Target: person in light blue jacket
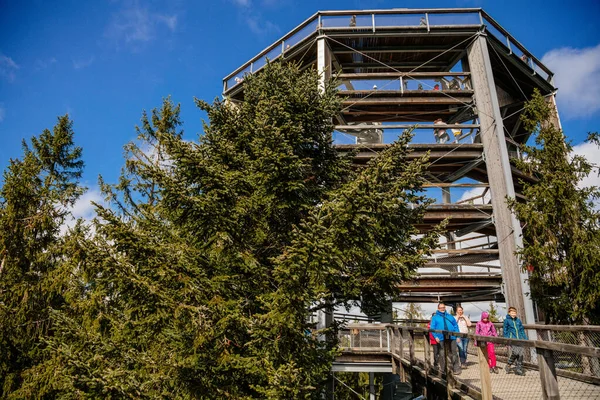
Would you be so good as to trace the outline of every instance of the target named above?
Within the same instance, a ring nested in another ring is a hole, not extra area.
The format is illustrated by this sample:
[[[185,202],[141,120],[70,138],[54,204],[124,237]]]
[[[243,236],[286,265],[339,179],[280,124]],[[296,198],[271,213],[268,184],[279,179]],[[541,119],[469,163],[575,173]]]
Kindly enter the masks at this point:
[[[438,305],[438,310],[432,318],[431,321],[430,329],[435,330],[444,330],[454,332],[460,332],[455,318],[451,314],[447,313],[445,304],[440,302]],[[459,375],[461,372],[461,367],[458,355],[458,350],[457,341],[461,340],[455,336],[450,336],[451,341],[450,346],[451,351],[450,358],[452,364],[452,368],[455,375]],[[446,359],[444,349],[444,334],[433,332],[432,334],[437,344],[434,346],[439,346],[438,350],[440,355],[439,360],[439,364],[442,371],[445,371],[445,363]]]
[[[517,311],[515,307],[509,307],[507,315],[503,323],[503,337],[511,339],[528,340],[525,330],[521,321],[517,316]],[[510,355],[505,370],[507,374],[514,372],[517,375],[525,375],[523,367],[524,347],[516,345],[510,345]],[[513,363],[516,367],[512,367]]]

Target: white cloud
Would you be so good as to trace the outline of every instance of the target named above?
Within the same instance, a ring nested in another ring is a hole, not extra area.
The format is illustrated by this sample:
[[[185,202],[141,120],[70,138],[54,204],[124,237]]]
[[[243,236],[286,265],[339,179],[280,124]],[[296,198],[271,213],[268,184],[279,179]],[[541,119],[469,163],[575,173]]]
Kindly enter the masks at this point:
[[[466,204],[487,204],[491,198],[489,189],[486,194],[482,197],[474,198],[482,195],[485,188],[477,187],[472,189],[471,189],[464,192],[458,201],[459,202],[469,200]],[[474,199],[470,201],[469,199]]]
[[[19,65],[14,62],[11,58],[5,55],[0,53],[0,76],[9,82],[13,82],[16,77],[16,72],[20,69]]]
[[[600,44],[594,47],[579,49],[566,47],[551,50],[543,56],[542,60],[555,74],[555,86],[559,89],[557,99],[561,113],[566,119],[589,116],[600,110],[600,85],[596,84],[600,81]]]
[[[249,7],[251,4],[251,0],[231,0],[237,5],[243,7]]]
[[[157,20],[160,22],[164,23],[170,30],[174,32],[176,29],[178,20],[176,15],[171,16],[163,15],[156,15]]]
[[[35,64],[35,69],[38,70],[42,70],[47,68],[57,63],[58,62],[56,58],[54,57],[50,57],[52,58],[44,59],[36,59]]]
[[[6,114],[6,111],[3,103],[0,103],[0,121],[1,123],[4,119]]]
[[[91,202],[95,202],[101,204],[103,203],[103,197],[100,191],[97,188],[89,190],[82,195],[74,205],[71,210],[72,213],[75,218],[82,218],[87,220],[91,220],[96,215],[94,207]]]
[[[176,15],[171,15],[153,12],[135,2],[130,7],[122,9],[114,14],[105,32],[105,36],[114,41],[117,46],[124,44],[131,47],[136,48],[154,39],[157,35],[158,31],[161,27],[166,28],[172,32],[176,30],[178,20]]]
[[[265,20],[259,16],[255,15],[246,15],[244,17],[248,26],[252,32],[258,35],[265,35],[271,33],[277,33],[281,31],[278,26],[267,20]]]
[[[85,192],[69,210],[71,214],[71,216],[67,218],[61,229],[61,234],[66,234],[67,230],[75,225],[76,221],[80,218],[89,223],[96,215],[95,209],[92,203],[93,202],[100,204],[104,204],[104,197],[98,188],[92,188]]]
[[[73,68],[77,70],[82,69],[88,67],[93,63],[95,59],[94,56],[89,56],[91,57],[81,59],[73,60]]]
[[[600,165],[600,152],[597,146],[592,143],[587,143],[585,142],[580,144],[573,147],[573,153],[579,155],[583,156],[590,162],[596,165]],[[595,186],[600,187],[600,177],[597,172],[598,171],[594,171],[585,178],[580,182],[579,187],[586,187]]]

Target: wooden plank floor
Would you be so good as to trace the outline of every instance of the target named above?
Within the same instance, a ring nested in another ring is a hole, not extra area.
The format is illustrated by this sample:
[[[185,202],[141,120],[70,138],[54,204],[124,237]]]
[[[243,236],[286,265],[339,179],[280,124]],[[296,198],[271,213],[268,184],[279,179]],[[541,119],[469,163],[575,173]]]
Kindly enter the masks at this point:
[[[542,392],[539,372],[535,370],[526,370],[526,376],[518,376],[514,374],[508,374],[504,371],[505,363],[498,362],[499,374],[491,374],[492,388],[494,399],[503,400],[535,400],[542,399]],[[585,399],[596,400],[600,400],[600,386],[590,384],[568,378],[558,377],[559,391],[561,400],[580,400]],[[476,389],[480,392],[480,374],[478,361],[475,356],[469,355],[467,359],[467,367],[461,371],[460,375],[456,377],[458,381]],[[415,354],[416,358],[424,361],[424,353],[416,349]]]

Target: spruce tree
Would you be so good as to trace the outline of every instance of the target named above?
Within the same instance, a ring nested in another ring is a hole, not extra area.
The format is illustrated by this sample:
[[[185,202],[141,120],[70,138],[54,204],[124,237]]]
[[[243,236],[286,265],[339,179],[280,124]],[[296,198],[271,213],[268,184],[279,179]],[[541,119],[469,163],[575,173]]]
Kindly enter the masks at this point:
[[[69,245],[68,236],[61,236],[61,229],[69,213],[68,208],[73,206],[83,189],[77,184],[82,172],[81,148],[74,145],[72,121],[67,115],[58,118],[58,122],[53,131],[45,130],[38,136],[32,138],[30,144],[23,142],[24,156],[20,159],[12,159],[3,176],[3,184],[0,190],[0,390],[5,398],[21,385],[24,371],[39,362],[44,344],[43,338],[52,334],[55,328],[50,317],[51,310],[63,307],[65,300],[62,294],[67,282],[64,269],[66,249]]]
[[[383,307],[398,291],[398,283],[412,277],[437,239],[433,234],[420,236],[414,225],[421,220],[428,202],[421,189],[426,160],[407,161],[409,132],[363,170],[353,170],[350,159],[339,156],[332,145],[333,117],[339,112],[340,102],[333,83],[320,92],[316,71],[300,72],[297,65],[268,64],[259,74],[245,77],[243,103],[235,105],[219,99],[212,104],[197,100],[198,107],[207,112],[209,121],[197,143],[184,140],[180,128],[179,108],[168,99],[149,116],[144,114],[138,131],[140,143],[127,146],[128,157],[121,180],[115,185],[101,184],[113,207],[98,206],[94,238],[80,238],[79,252],[74,255],[83,289],[70,305],[72,312],[56,312],[52,318],[60,322],[60,331],[48,340],[45,361],[31,370],[23,393],[39,392],[49,396],[137,398],[319,398],[336,352],[334,330],[315,332],[309,318],[314,312],[340,305],[350,306],[360,300],[374,308]]]
[[[524,202],[508,201],[523,226],[523,236],[524,248],[519,250],[523,268],[530,272],[531,297],[545,313],[548,322],[561,323],[600,323],[600,214],[594,204],[600,197],[600,192],[597,187],[579,187],[580,181],[594,171],[594,166],[582,156],[573,154],[571,144],[567,142],[562,131],[552,123],[554,111],[537,90],[525,107],[522,120],[526,129],[535,135],[535,146],[525,146],[526,159],[516,161],[519,168],[534,175],[535,183],[523,182],[523,195],[528,200]]]

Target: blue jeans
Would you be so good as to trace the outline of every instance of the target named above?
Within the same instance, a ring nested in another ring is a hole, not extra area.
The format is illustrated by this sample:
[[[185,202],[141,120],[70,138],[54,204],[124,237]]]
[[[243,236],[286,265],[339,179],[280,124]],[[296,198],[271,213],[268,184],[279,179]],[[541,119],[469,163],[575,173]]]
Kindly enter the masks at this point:
[[[465,364],[467,357],[467,351],[469,340],[468,338],[460,338],[460,343],[457,343],[458,346],[459,356],[461,364]]]

